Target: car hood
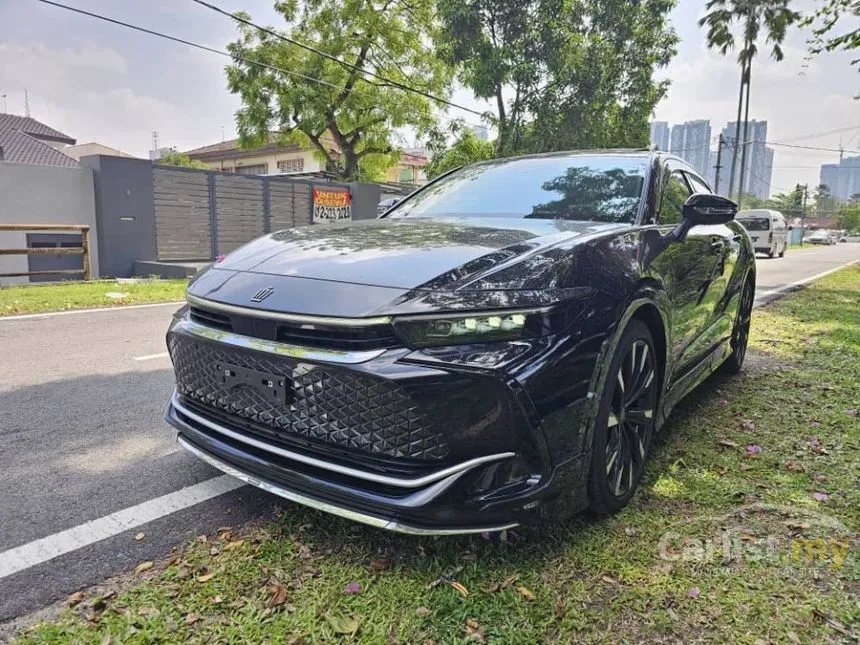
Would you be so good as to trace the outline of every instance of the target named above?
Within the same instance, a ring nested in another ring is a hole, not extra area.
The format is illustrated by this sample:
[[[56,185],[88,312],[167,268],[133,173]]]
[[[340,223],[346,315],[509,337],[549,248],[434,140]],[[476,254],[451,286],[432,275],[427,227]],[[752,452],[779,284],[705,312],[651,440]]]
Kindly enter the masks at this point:
[[[233,252],[215,266],[221,270],[330,281],[409,290],[420,289],[459,288],[488,274],[561,243],[618,228],[618,224],[501,218],[405,219],[374,220],[340,225],[315,225],[284,230],[262,237]]]

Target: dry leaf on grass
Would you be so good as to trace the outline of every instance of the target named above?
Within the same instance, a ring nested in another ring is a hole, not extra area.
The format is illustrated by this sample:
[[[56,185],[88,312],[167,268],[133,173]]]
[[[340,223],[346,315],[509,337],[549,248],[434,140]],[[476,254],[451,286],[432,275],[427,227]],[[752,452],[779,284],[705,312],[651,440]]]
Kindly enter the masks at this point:
[[[66,604],[71,607],[77,605],[83,601],[85,597],[84,593],[81,590],[70,595],[66,600]]]
[[[214,573],[208,573],[198,577],[197,580],[199,582],[206,582],[212,579],[215,575]]]
[[[352,635],[357,632],[359,625],[358,620],[354,617],[337,614],[326,614],[325,619],[335,633],[345,635]]]
[[[454,581],[449,581],[449,585],[457,591],[464,597],[468,597],[469,593],[468,589],[462,584],[458,582]]]
[[[146,561],[137,565],[134,570],[134,573],[141,573],[149,570],[153,568],[154,564],[152,561]]]
[[[535,595],[531,590],[524,586],[520,586],[516,588],[517,593],[530,602],[535,600]]]
[[[279,584],[268,587],[271,594],[271,596],[267,606],[272,607],[283,605],[285,603],[287,596],[287,590],[283,585]]]

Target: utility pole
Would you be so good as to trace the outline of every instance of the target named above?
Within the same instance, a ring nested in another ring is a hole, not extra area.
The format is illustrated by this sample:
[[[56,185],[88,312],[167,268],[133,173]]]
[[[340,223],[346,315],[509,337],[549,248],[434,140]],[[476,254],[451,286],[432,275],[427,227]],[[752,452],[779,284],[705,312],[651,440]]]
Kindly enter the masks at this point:
[[[25,116],[29,118],[31,116],[29,102],[28,96],[28,92],[25,88],[24,92],[25,102]]]
[[[801,233],[800,246],[804,245],[803,244],[803,238],[805,235],[805,223],[807,206],[808,192],[808,184],[805,184],[804,187],[802,207],[801,216]]]
[[[718,147],[716,163],[715,168],[715,184],[714,189],[715,193],[719,194],[720,174],[722,166],[721,162],[722,158],[722,153],[724,142],[723,134],[720,132],[718,140]]]

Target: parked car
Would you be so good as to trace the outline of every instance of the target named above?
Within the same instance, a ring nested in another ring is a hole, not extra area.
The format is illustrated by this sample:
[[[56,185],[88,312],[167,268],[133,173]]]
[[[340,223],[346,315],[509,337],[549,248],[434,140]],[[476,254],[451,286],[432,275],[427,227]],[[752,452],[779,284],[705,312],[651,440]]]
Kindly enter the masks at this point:
[[[380,201],[377,208],[377,214],[381,215],[401,201],[400,198],[388,198]]]
[[[772,259],[777,253],[780,257],[784,257],[788,244],[788,228],[782,214],[773,210],[757,209],[740,211],[736,219],[748,232],[756,253],[766,253]]]
[[[378,220],[289,229],[269,234],[229,254],[189,284],[187,304],[177,312],[166,336],[177,382],[165,414],[183,447],[220,470],[282,497],[367,524],[405,533],[444,534],[490,531],[557,519],[587,508],[604,515],[622,509],[638,487],[653,438],[677,403],[720,365],[729,372],[740,371],[746,351],[756,280],[753,248],[731,201],[712,193],[703,179],[683,160],[657,152],[617,151],[601,153],[564,153],[487,161],[461,168],[416,191]]]
[[[860,242],[860,234],[845,233],[840,237],[839,242],[842,243],[856,243]]]
[[[814,244],[831,245],[836,243],[836,238],[830,231],[822,230],[812,231],[812,233],[804,239],[807,243]]]

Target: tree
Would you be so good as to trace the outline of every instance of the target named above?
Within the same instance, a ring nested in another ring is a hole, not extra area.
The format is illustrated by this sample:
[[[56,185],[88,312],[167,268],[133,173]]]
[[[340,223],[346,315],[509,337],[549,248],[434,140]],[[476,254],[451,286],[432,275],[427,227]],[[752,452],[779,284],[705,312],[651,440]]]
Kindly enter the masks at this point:
[[[373,71],[380,76],[436,96],[445,92],[452,78],[452,70],[430,49],[436,35],[432,0],[305,0],[277,0],[274,7],[286,23],[285,33],[297,41],[311,45],[358,68],[354,69],[247,25],[240,25],[240,38],[227,48],[237,58],[226,68],[229,91],[239,95],[243,104],[236,114],[241,146],[257,146],[269,143],[272,130],[282,142],[308,144],[339,178],[348,180],[367,178],[394,164],[399,156],[391,142],[392,130],[410,125],[420,134],[435,124],[435,102],[418,94],[402,90],[385,81],[366,76],[361,70]],[[250,59],[271,66],[267,68],[246,62]]]
[[[795,218],[804,216],[803,205],[805,187],[798,183],[793,190],[788,193],[781,193],[776,195],[770,200],[772,204],[770,207],[781,212],[787,219]]]
[[[428,178],[433,178],[463,165],[494,158],[494,147],[491,142],[480,139],[470,130],[464,129],[459,136],[451,146],[434,154],[431,161],[425,169]]]
[[[803,26],[812,26],[813,37],[810,41],[810,51],[816,54],[826,51],[852,50],[860,48],[860,27],[856,27],[856,19],[860,17],[860,2],[856,0],[826,0],[822,7],[803,21]],[[844,18],[854,19],[852,27],[839,33],[839,27],[845,24]],[[852,59],[852,64],[857,65],[860,59]]]
[[[839,223],[839,228],[845,230],[852,232],[860,232],[860,203],[842,204],[837,212],[837,220]]]
[[[493,101],[496,108],[496,155],[578,148],[648,144],[648,119],[659,100],[664,96],[669,82],[654,80],[654,70],[666,66],[675,52],[677,38],[667,19],[675,0],[472,0],[437,0],[442,25],[439,48],[442,57],[458,68],[460,81],[478,97]]]
[[[159,164],[201,169],[208,169],[208,166],[203,162],[193,159],[187,154],[178,152],[175,150],[171,150],[171,152],[161,157],[158,161]]]
[[[758,40],[763,30],[766,42],[771,45],[771,57],[780,62],[784,57],[781,45],[785,37],[788,27],[800,19],[800,14],[788,8],[791,0],[709,0],[705,7],[707,13],[699,22],[700,26],[707,26],[707,43],[710,48],[719,50],[723,55],[735,47],[737,38],[734,32],[736,28],[740,30],[741,49],[738,53],[738,62],[741,69],[736,127],[732,150],[728,195],[732,196],[739,150],[741,156],[737,205],[742,203],[743,178],[746,164],[752,62],[758,52]],[[741,120],[743,112],[743,137],[741,140]]]
[[[813,196],[815,213],[815,217],[820,218],[827,218],[832,217],[836,210],[837,203],[836,199],[832,197],[830,187],[824,184],[820,184],[816,188]]]

